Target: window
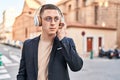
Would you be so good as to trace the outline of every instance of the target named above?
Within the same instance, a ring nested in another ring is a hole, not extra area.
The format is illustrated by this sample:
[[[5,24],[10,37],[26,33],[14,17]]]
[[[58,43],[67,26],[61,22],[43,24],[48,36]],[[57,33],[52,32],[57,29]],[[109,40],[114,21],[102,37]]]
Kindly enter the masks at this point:
[[[88,0],[83,0],[83,7],[87,6],[86,5],[86,1]]]
[[[28,32],[27,28],[25,28],[25,38],[27,38]]]
[[[68,11],[71,11],[71,3],[68,7]]]
[[[98,6],[95,6],[94,13],[95,11],[95,22],[94,20],[95,24],[96,25],[97,25],[98,17]]]
[[[76,0],[76,21],[80,20],[78,19],[79,15],[79,0]]]

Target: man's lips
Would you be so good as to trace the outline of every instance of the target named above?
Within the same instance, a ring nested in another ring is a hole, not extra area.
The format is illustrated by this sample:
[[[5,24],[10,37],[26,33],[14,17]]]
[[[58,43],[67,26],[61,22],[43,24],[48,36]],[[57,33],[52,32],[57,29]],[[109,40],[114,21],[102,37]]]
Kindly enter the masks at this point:
[[[51,30],[55,30],[57,28],[48,28]]]

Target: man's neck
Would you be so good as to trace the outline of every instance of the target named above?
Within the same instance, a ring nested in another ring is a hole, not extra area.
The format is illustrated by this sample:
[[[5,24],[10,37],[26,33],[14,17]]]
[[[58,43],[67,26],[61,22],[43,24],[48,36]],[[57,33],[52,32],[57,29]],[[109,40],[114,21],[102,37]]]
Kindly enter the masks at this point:
[[[56,34],[49,35],[43,32],[41,35],[41,39],[48,42],[49,41],[51,41],[51,43],[54,39],[56,35]]]

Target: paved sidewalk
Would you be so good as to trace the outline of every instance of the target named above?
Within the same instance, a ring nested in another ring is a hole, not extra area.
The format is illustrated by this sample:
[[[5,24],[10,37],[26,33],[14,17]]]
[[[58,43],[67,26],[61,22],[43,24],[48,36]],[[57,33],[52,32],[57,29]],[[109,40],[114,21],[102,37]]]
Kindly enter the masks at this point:
[[[98,57],[91,59],[87,58],[82,60],[84,60],[84,64],[82,70],[77,72],[74,72],[70,71],[70,76],[71,80],[120,80],[120,69],[119,71],[120,65],[120,59],[115,59],[101,58],[96,58]]]

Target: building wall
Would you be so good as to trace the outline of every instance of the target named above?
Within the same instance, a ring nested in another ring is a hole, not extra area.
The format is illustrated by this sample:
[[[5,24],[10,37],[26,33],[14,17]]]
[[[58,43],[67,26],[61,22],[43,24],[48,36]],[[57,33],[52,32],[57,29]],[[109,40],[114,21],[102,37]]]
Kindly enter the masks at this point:
[[[99,0],[65,0],[66,1],[60,1],[62,2],[58,3],[58,5],[63,11],[65,14],[66,21],[71,23],[76,22],[77,22],[84,25],[97,25],[102,27],[100,28],[104,27],[111,28],[116,28],[117,30],[117,34],[116,36],[117,42],[116,42],[120,49],[120,39],[119,41],[120,37],[120,0],[108,0],[108,6],[104,5],[107,3],[103,2],[102,3],[104,4],[100,5],[100,2],[102,1],[100,0],[99,1],[100,1],[99,3],[98,1]],[[76,18],[77,10],[78,12],[78,21]],[[78,6],[76,6],[76,1],[80,2],[79,3]],[[69,5],[71,5],[70,11],[69,9]],[[62,8],[61,7],[62,5]]]
[[[117,44],[120,49],[120,39],[119,41],[120,37],[120,0],[109,0],[108,3],[108,7],[103,6],[105,5],[101,6],[98,6],[98,16],[97,25],[103,25],[101,26],[105,25],[107,27],[112,27],[117,28],[117,37],[116,35],[117,40]]]
[[[116,15],[117,20],[116,24],[117,28],[117,42],[119,49],[120,47],[120,3],[117,7],[117,11],[118,13]]]
[[[94,3],[96,2],[92,1],[90,2],[89,0],[87,1],[86,2],[86,6],[80,8],[80,13],[83,15],[79,15],[80,19],[78,20],[83,19],[83,21],[85,17],[85,19],[84,23],[81,24],[86,24],[90,25],[93,24],[91,25],[98,25],[106,27],[116,27],[117,22],[116,24],[117,20],[118,22],[117,18],[119,13],[119,9],[116,7],[120,7],[120,1],[118,0],[115,1],[111,0],[108,1],[108,7],[107,7],[104,5],[100,6],[98,2]],[[97,19],[96,21],[95,18],[95,14],[96,16],[95,11],[95,6],[97,6]],[[95,21],[98,23],[96,24],[95,23]],[[84,14],[84,18],[83,16]]]
[[[92,25],[94,25],[94,6],[87,6],[85,9],[85,11],[84,16],[85,20],[83,24]]]
[[[88,53],[89,55],[89,52],[87,52],[87,39],[88,37],[92,37],[93,38],[93,42],[92,47],[93,47],[94,55],[98,55],[98,49],[99,51],[98,42],[98,38],[101,37],[102,37],[102,43],[101,47],[104,47],[105,50],[114,49],[114,48],[116,44],[116,40],[117,42],[116,37],[117,35],[116,30],[110,30],[98,29],[80,28],[81,27],[77,28],[71,27],[67,29],[67,36],[73,38],[73,39],[75,42],[76,48],[79,54],[81,55],[85,53]],[[82,32],[84,31],[85,32],[85,36],[82,36]],[[111,32],[111,36],[110,34]]]
[[[4,30],[3,23],[0,23],[0,40],[2,40],[6,37],[4,35],[3,37]]]
[[[20,15],[17,17],[13,26],[13,40],[16,40],[14,41],[18,40],[23,41],[27,39],[32,38],[38,35],[39,33],[40,35],[41,27],[38,27],[34,26],[34,17],[35,9],[30,8],[26,2],[25,2],[23,10],[21,14],[22,15]]]
[[[99,25],[104,27],[108,27],[117,28],[117,37],[116,35],[117,40],[117,44],[120,49],[120,39],[119,41],[120,37],[120,0],[108,0],[108,7],[107,7],[104,5],[100,6],[98,3],[96,4],[93,3],[91,6],[93,6],[94,10],[90,10],[90,11],[96,12],[95,11],[95,6],[98,6],[97,13],[97,18],[96,22],[97,24],[95,25]],[[91,17],[87,16],[87,19],[85,20],[89,21],[84,24],[91,24],[89,23],[93,24],[92,23],[94,24],[95,21],[95,13],[93,13],[94,15],[92,16],[91,14]],[[89,10],[86,10],[87,12],[85,12],[89,14],[91,12],[88,12]],[[89,19],[89,18],[94,18],[94,21],[93,19]]]
[[[65,0],[61,0],[61,2],[57,4],[60,8],[65,16],[66,23],[67,22],[77,22],[84,25],[96,25],[96,28],[98,24],[101,28],[104,27],[113,28],[117,28],[117,35],[115,35],[116,31],[115,33],[111,31],[112,38],[113,37],[117,37],[115,38],[113,39],[116,44],[120,46],[120,14],[120,0],[109,0],[109,5],[108,7],[102,6],[100,6],[98,2],[95,2],[91,0],[86,0],[86,3],[83,2],[83,0]],[[23,41],[28,38],[32,38],[30,37],[40,33],[40,28],[36,28],[33,24],[33,16],[34,15],[29,16],[29,11],[31,11],[33,15],[35,9],[31,9],[27,4],[24,7],[23,12],[16,20],[14,28],[13,35],[15,40],[21,40]],[[107,42],[106,40],[109,40],[111,37],[108,35],[109,31],[105,30],[101,30],[102,34],[106,36],[105,39],[105,46],[106,44],[108,49],[114,43],[107,44],[106,41]],[[74,29],[77,33],[80,29],[81,30],[81,28],[79,29],[74,28],[74,25],[72,31],[69,27],[68,30],[68,31],[71,36],[75,34],[71,34],[73,31]],[[97,21],[95,18],[96,13],[95,14],[95,6],[97,6]],[[101,33],[96,33],[97,29],[95,30],[94,28],[93,33],[94,33],[98,35]],[[117,42],[115,42],[115,40],[114,39],[117,39]],[[78,13],[78,18],[77,16]],[[91,28],[90,31],[92,30]],[[107,32],[102,32],[105,31]],[[79,43],[78,40],[77,42]],[[83,49],[78,49],[81,50]],[[77,2],[75,1],[79,1]],[[76,4],[78,3],[78,5]],[[75,38],[77,38],[76,36]],[[95,23],[96,21],[96,24]],[[87,28],[86,29],[87,31]],[[91,34],[92,36],[92,33]],[[94,34],[93,35],[94,37]]]
[[[24,15],[22,15],[18,18],[17,19],[14,25],[13,32],[14,40],[18,40],[23,41],[27,39],[35,36],[34,34],[38,34],[36,33],[39,32],[41,29],[38,27],[34,26],[34,24],[33,17],[28,16]]]
[[[95,2],[94,0],[93,1],[87,0],[86,3],[85,3],[81,0],[68,0],[66,1],[62,1],[62,3],[59,3],[58,6],[62,9],[64,13],[66,13],[66,20],[69,22],[76,22],[76,11],[78,10],[79,15],[77,16],[79,17],[78,20],[79,23],[83,24],[92,25],[90,24],[94,25],[98,25],[108,27],[118,27],[115,25],[120,24],[119,19],[120,16],[119,15],[120,9],[119,11],[120,5],[120,1],[118,0],[109,0],[108,3],[108,7],[107,7],[104,5],[102,5],[100,6],[98,1]],[[97,12],[97,24],[95,24],[95,6],[97,6],[98,7]],[[78,8],[76,5],[76,1],[80,2],[79,3]],[[71,5],[71,9],[69,11],[69,5]],[[85,4],[85,5],[84,7],[83,4]],[[61,7],[62,5],[62,8]]]
[[[116,21],[117,23],[116,14],[117,14],[116,11],[117,13],[116,6],[116,5],[112,3],[111,4],[110,2],[109,7],[102,7],[104,6],[99,7],[98,16],[98,25],[102,25],[103,23],[107,24],[105,25],[111,27],[116,27]]]

